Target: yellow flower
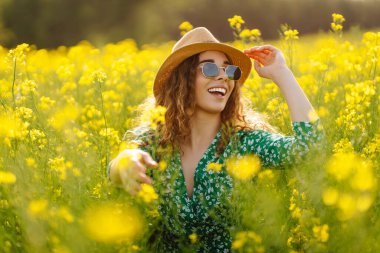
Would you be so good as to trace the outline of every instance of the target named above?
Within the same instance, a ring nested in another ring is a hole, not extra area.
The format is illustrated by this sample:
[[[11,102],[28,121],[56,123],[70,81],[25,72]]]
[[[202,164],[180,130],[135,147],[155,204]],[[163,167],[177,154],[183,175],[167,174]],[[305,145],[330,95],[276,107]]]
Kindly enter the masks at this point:
[[[245,242],[244,240],[239,238],[240,239],[235,239],[232,244],[232,249],[239,249],[243,246]]]
[[[335,32],[342,31],[343,27],[342,25],[334,23],[331,23],[331,29]]]
[[[37,129],[31,129],[29,133],[32,144],[37,146],[38,148],[42,149],[47,145],[47,141],[46,136],[43,132]]]
[[[367,144],[363,149],[365,157],[371,158],[372,159],[376,159],[380,154],[380,133],[377,133],[372,140],[367,143]]]
[[[193,25],[189,22],[187,21],[182,22],[179,26],[180,31],[181,29],[181,36],[182,36],[187,32],[193,29]]]
[[[357,160],[358,158],[355,154],[351,153],[338,153],[335,155],[328,161],[326,169],[328,173],[334,176],[337,181],[341,181],[347,178],[355,171],[357,166],[359,165],[360,167],[360,162]]]
[[[261,31],[258,29],[253,29],[250,31],[251,35],[251,36],[258,37],[262,36],[261,35]]]
[[[193,233],[189,235],[189,240],[190,238],[191,243],[193,243],[193,244],[197,242],[198,238],[197,234],[195,233]]]
[[[161,171],[165,171],[167,167],[167,162],[164,160],[160,160],[158,164],[158,169]]]
[[[239,34],[239,36],[240,38],[245,39],[251,37],[251,33],[249,29],[243,29]]]
[[[339,196],[339,192],[334,188],[329,188],[324,191],[322,196],[323,202],[327,205],[334,205],[337,201]]]
[[[292,212],[292,217],[295,219],[299,219],[301,216],[301,209],[298,207],[296,207]]]
[[[366,211],[370,208],[373,203],[374,199],[373,197],[367,194],[363,194],[365,195],[362,195],[357,198],[356,205],[357,205],[356,208],[359,212],[364,212]]]
[[[28,167],[32,168],[36,168],[37,167],[35,159],[34,159],[30,157],[29,157],[25,159],[25,161]]]
[[[336,153],[350,153],[354,152],[354,150],[353,146],[351,142],[348,138],[344,138],[335,144],[334,145],[333,152]]]
[[[48,205],[48,201],[44,199],[41,199],[37,200],[33,200],[29,203],[28,208],[28,214],[33,217],[44,217],[46,214],[47,209]]]
[[[232,18],[228,18],[228,22],[229,22],[231,28],[235,29],[240,30],[242,24],[246,23],[245,22],[242,18],[242,17],[238,15],[234,15],[234,17]]]
[[[149,203],[153,202],[153,201],[158,199],[158,196],[154,189],[152,185],[146,184],[141,184],[141,189],[138,193],[138,197],[142,198],[144,202]]]
[[[103,71],[101,70],[97,70],[92,73],[91,74],[91,78],[93,83],[97,83],[100,84],[104,83],[107,78],[107,74]]]
[[[312,110],[310,112],[309,110],[308,116],[311,122],[314,122],[318,120],[319,118],[319,117],[316,111]]]
[[[262,239],[261,236],[260,236],[253,231],[241,231],[236,234],[236,235],[233,242],[232,243],[232,249],[236,249],[237,250],[242,248],[246,243],[251,243],[252,241],[255,245],[255,247],[254,247],[256,252],[264,252],[264,250],[260,244],[262,243]],[[249,248],[245,250],[252,250],[252,248],[248,247]],[[250,251],[249,251],[247,252],[252,252]]]
[[[59,130],[63,129],[66,126],[71,123],[75,122],[79,114],[79,110],[75,106],[71,105],[68,105],[58,110],[48,121],[48,123],[56,129]]]
[[[337,217],[342,220],[346,220],[352,218],[355,214],[357,209],[356,208],[356,202],[353,196],[349,194],[341,194],[341,195],[338,200],[338,202],[337,204],[340,211],[340,215]]]
[[[10,115],[8,114],[2,115],[0,111],[0,136],[5,137],[7,137],[13,139],[23,139],[27,136],[28,132],[28,128],[30,124],[27,122],[22,121],[20,118],[15,115]]]
[[[207,169],[205,170],[211,171],[220,172],[222,167],[222,164],[214,163],[210,163],[207,165]]]
[[[16,46],[16,48],[9,51],[9,56],[15,60],[22,61],[24,61],[26,57],[26,54],[30,51],[30,47],[29,44],[23,43],[21,44]]]
[[[25,120],[27,119],[31,119],[33,116],[33,110],[29,108],[25,107],[16,107],[16,112],[15,112],[18,117]]]
[[[285,31],[284,32],[285,40],[295,40],[299,39],[298,34],[299,34],[298,30],[294,29],[290,29]]]
[[[138,148],[138,145],[137,144],[124,141],[122,141],[119,146],[119,152],[120,152],[126,149],[133,149]]]
[[[374,189],[376,185],[376,177],[373,172],[371,163],[362,161],[361,166],[356,168],[356,172],[352,178],[351,177],[350,183],[353,189],[356,189],[362,191],[368,191]]]
[[[30,93],[35,94],[36,92],[37,85],[35,81],[31,80],[28,80],[24,81],[21,85],[21,93],[24,95],[29,95]]]
[[[48,164],[50,168],[51,171],[57,172],[58,175],[61,180],[66,180],[67,176],[67,170],[70,169],[72,170],[73,169],[73,165],[71,161],[69,161],[65,162],[65,159],[62,157],[55,157],[57,158],[50,159],[48,160]]]
[[[143,122],[149,123],[150,127],[155,130],[159,125],[163,125],[165,122],[165,118],[166,108],[162,106],[158,106],[151,110],[149,110],[143,114],[142,119]]]
[[[331,103],[329,102],[334,101],[335,97],[336,97],[338,92],[337,92],[336,88],[333,92],[326,92],[324,96],[324,102],[327,103]]]
[[[16,181],[16,177],[12,172],[4,171],[0,171],[0,184],[14,184]]]
[[[87,235],[94,240],[104,242],[133,242],[141,233],[143,229],[143,222],[141,216],[136,209],[130,206],[124,206],[120,204],[108,203],[110,204],[105,204],[89,207],[84,214],[83,219],[83,227]]]
[[[69,81],[70,82],[65,82],[60,89],[59,92],[62,94],[68,93],[69,91],[73,91],[77,89],[77,84],[75,82],[71,82]]]
[[[258,178],[261,180],[272,180],[274,178],[274,174],[272,170],[268,169],[262,171],[258,174]]]
[[[327,242],[329,237],[329,226],[326,224],[321,225],[323,226],[314,226],[313,228],[313,232],[314,236],[318,241],[323,242]]]
[[[250,179],[257,174],[257,173],[260,169],[260,160],[257,156],[253,155],[247,155],[249,156],[244,156],[240,158],[231,158],[226,161],[226,165],[228,173],[234,178],[237,179],[242,180],[246,180]]]
[[[333,32],[341,32],[343,28],[342,24],[345,20],[345,18],[340,14],[333,13],[332,16],[333,22],[331,24],[331,28]]]
[[[55,104],[57,102],[49,97],[42,96],[39,100],[39,104],[38,105],[39,109],[43,110],[41,111],[46,111],[52,109]]]
[[[332,14],[333,22],[338,23],[343,23],[345,21],[345,17],[344,19],[343,15],[335,13]]]
[[[52,252],[55,253],[71,253],[72,251],[68,248],[64,246],[60,245],[56,245],[58,246],[54,246],[54,248]]]
[[[278,111],[279,103],[280,103],[278,98],[274,98],[270,100],[269,100],[267,104],[267,109],[270,111],[275,112],[273,111]]]
[[[139,251],[142,249],[140,247],[136,245],[132,245],[131,248],[133,251]]]
[[[73,216],[70,212],[68,208],[64,207],[63,207],[59,208],[59,209],[57,213],[59,217],[63,218],[66,222],[71,223],[74,221],[74,217]]]

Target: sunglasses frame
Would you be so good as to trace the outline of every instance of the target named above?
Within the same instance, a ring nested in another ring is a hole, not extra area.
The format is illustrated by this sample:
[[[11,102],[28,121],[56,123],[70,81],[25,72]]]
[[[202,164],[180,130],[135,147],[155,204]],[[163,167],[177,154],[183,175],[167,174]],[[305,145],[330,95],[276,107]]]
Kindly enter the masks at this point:
[[[205,63],[200,63],[202,64],[198,67],[200,68],[202,73],[205,78],[209,78],[210,79],[214,78],[219,75],[219,72],[221,68],[222,68],[227,75],[228,79],[231,80],[237,81],[241,78],[242,74],[241,68],[238,66],[230,64],[225,67],[219,67],[216,63],[210,62],[203,62]],[[206,65],[212,65],[216,66],[217,69],[218,67],[218,71],[217,75],[213,76],[207,75],[206,74],[204,71],[204,66]],[[227,73],[229,67],[236,67],[235,72],[237,68],[240,72],[240,77],[237,79],[236,80],[232,78]]]

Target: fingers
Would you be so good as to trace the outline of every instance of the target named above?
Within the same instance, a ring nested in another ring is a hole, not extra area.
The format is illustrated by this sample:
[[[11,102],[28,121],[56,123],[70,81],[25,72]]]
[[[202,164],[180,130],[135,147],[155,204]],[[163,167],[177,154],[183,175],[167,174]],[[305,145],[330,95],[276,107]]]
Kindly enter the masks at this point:
[[[261,64],[264,64],[264,62],[273,59],[279,50],[276,48],[270,45],[265,45],[263,46],[255,46],[249,49],[245,49],[244,52],[247,56],[256,60],[260,61]]]
[[[158,166],[157,162],[152,159],[152,158],[147,152],[141,151],[141,161],[147,166],[155,168]]]
[[[247,49],[246,49],[242,52],[247,53],[258,51],[263,51],[267,53],[268,55],[268,53],[277,51],[280,50],[275,47],[271,45],[264,45],[260,46],[255,46],[251,48]]]
[[[139,173],[138,176],[137,180],[141,183],[150,184],[151,186],[152,182],[152,179],[149,177],[144,173]]]
[[[257,73],[261,76],[261,68],[263,67],[261,67],[259,62],[258,61],[254,61],[254,67]]]
[[[266,54],[262,52],[258,52],[256,53],[248,54],[246,55],[254,59],[255,60],[259,61],[262,64],[266,64],[266,63],[268,60],[268,58]]]
[[[130,177],[128,172],[126,171],[128,170],[123,170],[123,172],[121,172],[122,183],[122,187],[128,192],[132,195],[134,196],[135,195],[140,191],[141,187],[139,183],[131,178]]]
[[[143,172],[141,170],[138,166],[133,167],[135,168],[124,169],[120,170],[120,178],[122,183],[122,187],[133,196],[137,194],[140,191],[141,187],[141,183],[150,184],[152,184],[152,179],[149,177]]]
[[[124,150],[111,162],[111,166],[118,167],[114,171],[118,172],[119,184],[127,191],[131,194],[134,195],[139,192],[141,183],[152,184],[152,179],[146,175],[147,167],[158,167],[158,165],[152,158],[148,153],[141,150]],[[117,182],[116,180],[113,182]]]
[[[135,162],[134,160],[133,167],[128,169],[132,171],[131,174],[131,178],[135,180],[140,183],[152,184],[152,180],[146,175],[146,167],[138,160],[136,160]]]

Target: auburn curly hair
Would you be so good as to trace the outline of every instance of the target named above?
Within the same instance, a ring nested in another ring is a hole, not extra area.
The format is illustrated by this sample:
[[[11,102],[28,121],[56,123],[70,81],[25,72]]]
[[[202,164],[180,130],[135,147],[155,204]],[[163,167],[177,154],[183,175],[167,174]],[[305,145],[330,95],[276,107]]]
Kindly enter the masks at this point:
[[[180,147],[181,142],[188,139],[191,135],[190,120],[195,108],[195,90],[194,85],[196,76],[196,72],[199,60],[199,53],[186,59],[173,70],[168,80],[159,91],[155,100],[149,99],[144,103],[143,108],[146,109],[153,106],[162,106],[166,107],[165,119],[165,123],[159,126],[157,129],[159,137],[159,145],[163,146]],[[260,129],[272,132],[277,132],[276,129],[267,123],[262,115],[249,109],[248,102],[241,97],[241,90],[236,81],[235,85],[224,109],[221,114],[221,137],[217,147],[217,153],[222,152],[227,144],[237,131],[242,130],[249,130]]]

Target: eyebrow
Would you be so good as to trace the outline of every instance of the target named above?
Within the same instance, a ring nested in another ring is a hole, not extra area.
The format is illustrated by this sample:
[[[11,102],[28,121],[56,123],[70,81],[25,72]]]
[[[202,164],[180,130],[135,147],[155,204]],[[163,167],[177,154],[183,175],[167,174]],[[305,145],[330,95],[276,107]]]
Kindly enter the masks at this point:
[[[205,63],[203,62],[208,62],[215,63],[215,60],[211,59],[206,59],[201,61],[197,64]],[[227,60],[223,62],[225,63],[223,64],[232,64]]]

